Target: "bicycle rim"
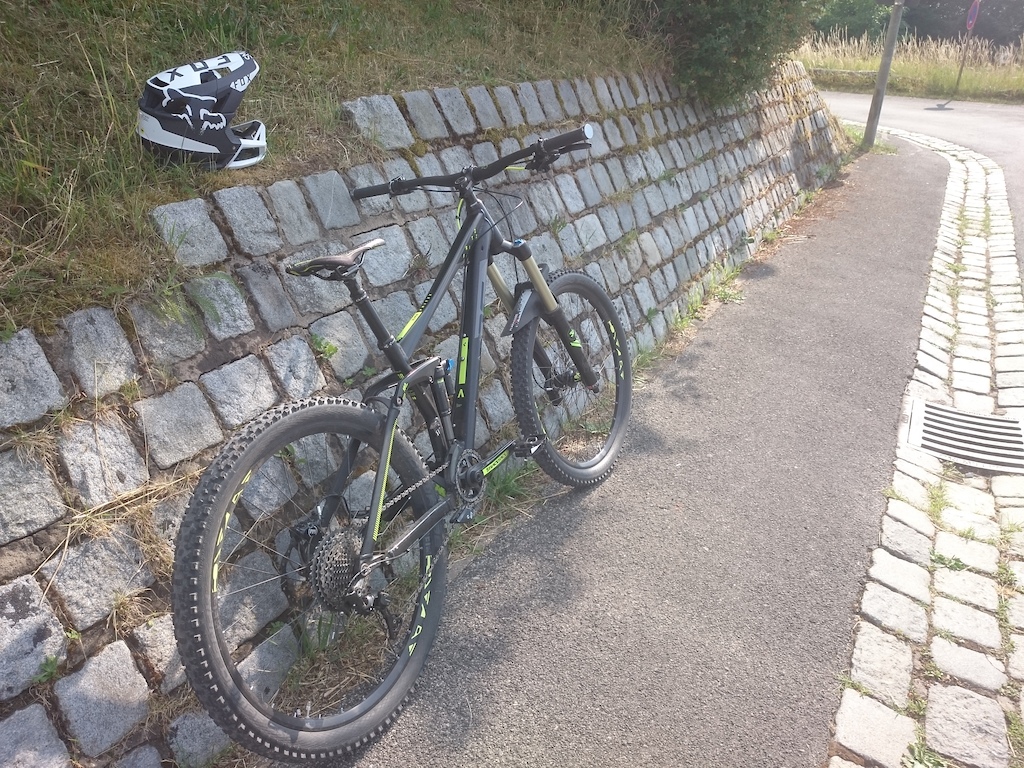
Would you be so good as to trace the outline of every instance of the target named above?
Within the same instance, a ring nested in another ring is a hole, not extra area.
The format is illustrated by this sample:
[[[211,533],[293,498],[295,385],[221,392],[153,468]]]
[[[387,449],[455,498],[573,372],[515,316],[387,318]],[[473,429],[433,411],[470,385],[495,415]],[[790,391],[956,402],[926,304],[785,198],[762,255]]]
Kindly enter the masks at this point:
[[[382,733],[410,693],[435,633],[444,590],[444,563],[439,561],[440,533],[436,528],[396,562],[373,573],[370,586],[378,602],[373,610],[358,609],[344,599],[355,573],[381,447],[380,418],[367,409],[340,401],[322,401],[276,408],[231,441],[197,487],[180,534],[174,581],[175,626],[182,658],[196,693],[219,725],[249,749],[287,759],[316,760],[357,748]],[[425,475],[422,461],[401,435],[392,453],[389,487],[397,495]],[[429,506],[433,492],[425,486],[392,507],[378,539],[378,549]],[[330,503],[333,514],[328,526],[312,531],[317,509]]]
[[[611,471],[624,439],[631,406],[632,378],[626,338],[613,304],[601,287],[588,276],[579,272],[559,272],[550,279],[550,287],[571,326],[576,333],[598,379],[598,386],[594,391],[582,385],[567,350],[553,328],[540,317],[515,334],[512,350],[512,374],[514,403],[521,430],[528,435],[543,435],[545,440],[535,456],[538,463],[553,479],[571,486],[587,486],[603,481]],[[552,364],[550,371],[542,371],[534,359],[533,349],[539,344]]]

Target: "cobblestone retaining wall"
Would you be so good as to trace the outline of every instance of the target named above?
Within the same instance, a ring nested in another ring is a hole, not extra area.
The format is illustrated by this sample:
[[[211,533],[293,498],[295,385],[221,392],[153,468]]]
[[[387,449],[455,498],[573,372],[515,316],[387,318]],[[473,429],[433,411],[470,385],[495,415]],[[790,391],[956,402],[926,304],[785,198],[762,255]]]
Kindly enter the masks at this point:
[[[231,430],[276,403],[321,392],[342,393],[358,389],[375,365],[373,342],[339,285],[285,275],[285,264],[381,236],[387,245],[368,254],[364,283],[390,328],[399,329],[423,297],[455,231],[452,195],[425,193],[353,203],[349,190],[399,175],[446,173],[489,161],[547,135],[590,121],[596,128],[592,151],[561,159],[546,176],[510,171],[497,187],[526,201],[509,216],[506,235],[529,237],[540,262],[583,269],[605,285],[627,322],[633,351],[654,346],[724,265],[741,263],[837,166],[844,139],[801,67],[790,63],[770,89],[751,95],[735,108],[716,110],[685,100],[660,74],[604,77],[492,87],[448,88],[358,99],[345,105],[361,134],[387,151],[388,160],[255,187],[240,186],[157,208],[151,218],[189,276],[180,291],[171,291],[156,305],[133,304],[118,312],[100,306],[72,313],[48,339],[22,329],[0,349],[0,464],[0,766],[118,765],[127,768],[203,764],[228,743],[190,697],[175,649],[168,610],[168,576],[173,536],[198,473]],[[482,399],[484,437],[513,418],[507,382],[495,363],[508,351],[500,336],[504,317],[488,319]],[[452,351],[458,295],[436,319],[428,345]]]

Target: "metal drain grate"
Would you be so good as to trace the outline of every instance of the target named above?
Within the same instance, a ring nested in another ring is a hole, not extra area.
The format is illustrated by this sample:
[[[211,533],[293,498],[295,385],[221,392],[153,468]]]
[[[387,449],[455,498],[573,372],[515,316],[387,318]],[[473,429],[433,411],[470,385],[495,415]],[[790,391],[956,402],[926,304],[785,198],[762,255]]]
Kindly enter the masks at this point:
[[[976,415],[914,398],[911,405],[907,439],[909,443],[937,457],[961,464],[1008,473],[1024,474],[1024,434],[1020,421],[1012,418]]]

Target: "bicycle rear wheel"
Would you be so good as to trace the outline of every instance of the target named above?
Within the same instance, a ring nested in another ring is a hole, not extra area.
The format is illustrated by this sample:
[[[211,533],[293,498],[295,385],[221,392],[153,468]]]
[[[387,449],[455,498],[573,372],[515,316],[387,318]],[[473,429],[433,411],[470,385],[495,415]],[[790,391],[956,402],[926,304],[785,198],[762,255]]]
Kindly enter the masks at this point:
[[[583,272],[561,271],[549,277],[549,285],[571,327],[576,333],[598,378],[598,387],[589,390],[580,381],[567,349],[553,328],[540,316],[514,334],[511,356],[511,378],[514,407],[521,431],[526,436],[543,435],[544,440],[534,457],[543,470],[556,481],[575,487],[586,487],[603,481],[611,471],[625,436],[631,407],[632,375],[625,333],[611,300],[598,283]],[[551,363],[550,369],[543,371],[536,361],[534,351],[539,345]]]
[[[176,639],[189,681],[216,723],[245,748],[274,758],[300,762],[325,759],[357,749],[382,734],[406,703],[437,631],[446,587],[446,563],[440,527],[436,527],[393,564],[373,573],[370,584],[376,600],[372,610],[352,604],[345,595],[356,572],[375,474],[383,448],[383,419],[369,408],[336,398],[321,398],[274,408],[233,438],[203,475],[186,512],[177,541],[172,593]],[[405,437],[398,432],[390,458],[389,498],[400,500],[388,509],[376,545],[379,551],[410,521],[426,511],[437,498],[431,483],[416,487],[427,475],[421,458]],[[330,520],[318,525],[324,505],[330,505]]]

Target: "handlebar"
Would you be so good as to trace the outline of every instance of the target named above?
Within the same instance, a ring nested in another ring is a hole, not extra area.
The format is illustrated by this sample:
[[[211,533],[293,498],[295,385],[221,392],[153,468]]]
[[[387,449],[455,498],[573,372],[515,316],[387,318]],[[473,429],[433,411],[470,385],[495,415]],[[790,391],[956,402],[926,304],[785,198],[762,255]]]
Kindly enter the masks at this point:
[[[588,148],[595,131],[590,124],[584,124],[580,128],[546,139],[540,139],[534,144],[505,156],[488,165],[479,167],[473,166],[457,173],[448,175],[405,179],[398,177],[386,183],[356,188],[350,193],[353,200],[388,194],[392,197],[408,193],[423,187],[455,187],[459,181],[466,178],[468,169],[468,181],[474,183],[494,177],[510,166],[524,159],[533,158],[526,166],[532,170],[544,170],[564,152]]]

